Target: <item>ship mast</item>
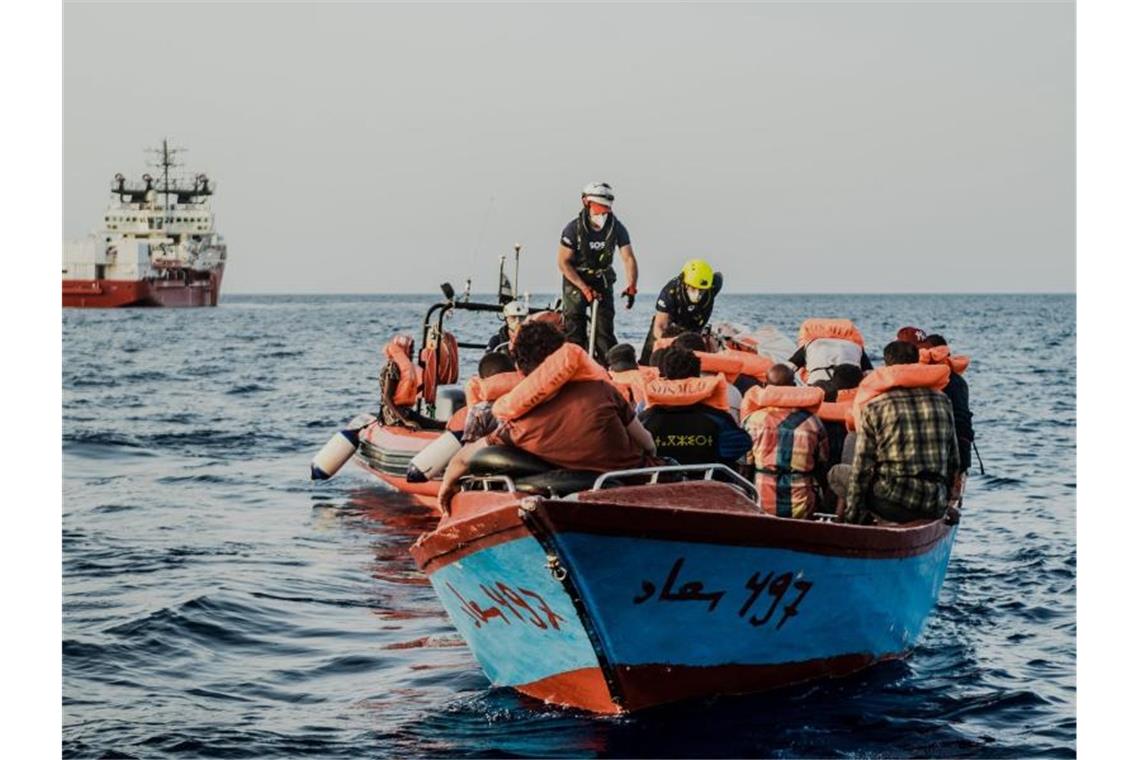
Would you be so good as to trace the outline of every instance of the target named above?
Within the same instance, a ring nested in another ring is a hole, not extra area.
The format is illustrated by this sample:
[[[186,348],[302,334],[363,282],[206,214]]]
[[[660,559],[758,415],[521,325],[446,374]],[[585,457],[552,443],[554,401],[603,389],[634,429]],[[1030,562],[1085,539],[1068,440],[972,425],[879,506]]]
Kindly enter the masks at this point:
[[[159,161],[155,166],[162,169],[162,173],[163,214],[164,224],[168,224],[170,220],[169,214],[170,210],[169,196],[178,189],[172,191],[170,185],[170,169],[181,166],[173,160],[176,154],[186,149],[169,147],[168,140],[164,137],[161,150],[149,148],[149,152],[159,155]]]

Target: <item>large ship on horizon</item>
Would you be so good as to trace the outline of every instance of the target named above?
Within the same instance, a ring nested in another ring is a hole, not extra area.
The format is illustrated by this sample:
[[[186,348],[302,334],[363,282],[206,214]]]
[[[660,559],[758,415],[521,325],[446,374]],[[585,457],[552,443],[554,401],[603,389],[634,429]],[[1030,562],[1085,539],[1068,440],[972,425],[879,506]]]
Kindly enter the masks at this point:
[[[111,190],[112,197],[99,232],[64,244],[62,275],[62,306],[84,308],[146,306],[188,307],[217,305],[226,259],[226,246],[221,235],[216,232],[214,215],[208,203],[216,188],[205,174],[182,177],[173,175],[174,157],[181,149],[171,148],[164,139],[154,167],[162,171],[158,178],[143,174],[141,184],[130,185],[122,174],[116,174]]]

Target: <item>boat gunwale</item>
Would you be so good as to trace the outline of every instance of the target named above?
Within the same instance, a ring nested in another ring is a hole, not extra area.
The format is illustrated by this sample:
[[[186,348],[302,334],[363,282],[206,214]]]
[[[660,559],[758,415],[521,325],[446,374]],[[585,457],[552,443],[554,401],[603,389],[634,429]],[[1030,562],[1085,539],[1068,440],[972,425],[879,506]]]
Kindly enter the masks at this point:
[[[520,511],[525,510],[541,531],[553,534],[570,532],[651,540],[678,541],[783,550],[856,559],[888,560],[923,555],[934,549],[952,534],[954,525],[945,518],[908,524],[868,526],[778,517],[761,512],[716,511],[715,507],[699,509],[620,503],[620,489],[613,489],[607,502],[594,498],[584,501],[512,495],[494,492],[479,495],[492,501],[465,509],[461,504],[457,513],[443,520],[435,530],[421,535],[410,550],[420,569],[429,574],[472,553],[511,540],[534,535],[521,518]],[[678,484],[654,486],[666,490]]]

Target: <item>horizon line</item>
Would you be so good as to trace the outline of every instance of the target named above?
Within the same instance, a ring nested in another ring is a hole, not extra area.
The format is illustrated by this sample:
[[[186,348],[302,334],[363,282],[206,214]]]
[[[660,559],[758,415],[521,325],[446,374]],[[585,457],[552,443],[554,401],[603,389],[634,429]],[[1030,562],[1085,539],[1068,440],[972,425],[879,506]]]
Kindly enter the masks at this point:
[[[775,292],[765,291],[743,292],[722,292],[717,295],[738,296],[880,296],[886,295],[931,296],[959,295],[970,296],[1055,295],[1077,295],[1076,290],[1042,290],[1040,291],[842,291],[829,292],[813,291],[793,291]],[[304,291],[288,292],[284,291],[240,292],[226,294],[232,296],[410,296],[441,295],[438,291],[378,291]],[[499,296],[496,291],[473,291],[470,296]],[[530,292],[530,296],[559,294],[560,290]]]

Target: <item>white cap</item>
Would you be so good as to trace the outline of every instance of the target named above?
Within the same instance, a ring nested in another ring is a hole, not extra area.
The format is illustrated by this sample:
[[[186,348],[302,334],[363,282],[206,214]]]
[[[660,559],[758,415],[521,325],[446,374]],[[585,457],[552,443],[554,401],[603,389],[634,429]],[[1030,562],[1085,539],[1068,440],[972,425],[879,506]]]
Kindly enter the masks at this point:
[[[527,307],[520,301],[512,301],[503,306],[503,313],[505,317],[524,317],[527,315],[528,311]]]

